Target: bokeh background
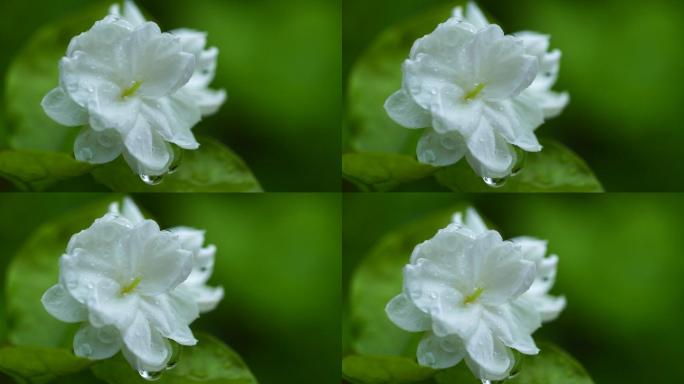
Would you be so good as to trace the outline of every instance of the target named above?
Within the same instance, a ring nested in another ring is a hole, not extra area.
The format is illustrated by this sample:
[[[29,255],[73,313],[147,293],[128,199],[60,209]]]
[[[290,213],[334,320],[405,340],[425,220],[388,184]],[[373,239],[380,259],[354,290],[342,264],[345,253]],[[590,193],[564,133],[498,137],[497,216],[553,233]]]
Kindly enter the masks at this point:
[[[182,225],[205,229],[207,242],[218,247],[215,270],[209,285],[223,285],[226,296],[215,310],[203,315],[192,324],[193,330],[206,331],[223,340],[242,356],[260,383],[339,383],[340,371],[340,267],[341,199],[337,194],[270,194],[257,196],[239,195],[165,195],[133,196],[134,200],[164,228]],[[121,196],[88,194],[2,194],[0,198],[0,282],[0,345],[5,338],[6,326],[4,311],[4,281],[8,262],[27,238],[43,223],[99,202],[114,201]],[[12,382],[0,373],[0,383]]]
[[[204,120],[194,129],[197,133],[218,138],[244,159],[267,191],[338,191],[340,184],[340,160],[341,82],[340,78],[341,38],[340,0],[209,0],[195,1],[173,0],[140,0],[136,3],[165,30],[186,27],[208,32],[208,44],[219,48],[220,52],[216,78],[212,87],[227,89],[229,97],[219,113]],[[3,105],[5,74],[12,59],[39,28],[99,4],[105,7],[115,0],[83,0],[37,1],[5,0],[0,3],[0,78],[0,105]],[[4,118],[0,118],[0,144],[3,134]],[[44,113],[37,104],[35,113]]]
[[[588,162],[607,191],[680,191],[684,189],[684,155],[680,149],[684,140],[684,119],[681,114],[684,100],[684,51],[681,46],[684,30],[681,21],[684,17],[684,2],[672,0],[635,1],[613,0],[596,1],[584,0],[528,0],[506,1],[482,0],[477,3],[509,33],[527,29],[552,35],[552,47],[561,49],[563,54],[559,81],[554,89],[570,91],[571,103],[561,116],[547,122],[537,131],[539,136],[554,138],[566,144]],[[455,0],[344,0],[343,5],[343,80],[345,84],[352,65],[381,31],[390,26],[434,8],[458,4]]]
[[[684,282],[681,277],[684,271],[681,242],[681,229],[684,225],[684,195],[618,194],[594,196],[563,195],[553,196],[507,195],[503,196],[426,194],[403,193],[399,194],[349,194],[344,197],[343,236],[343,290],[346,304],[350,277],[361,259],[383,235],[434,214],[444,213],[447,220],[455,205],[470,204],[507,238],[526,235],[549,240],[549,252],[559,254],[558,278],[553,292],[567,296],[568,306],[557,320],[542,327],[535,335],[535,339],[550,340],[567,350],[584,365],[597,383],[644,383],[667,382],[684,375],[683,357],[684,333],[681,329],[684,318]]]

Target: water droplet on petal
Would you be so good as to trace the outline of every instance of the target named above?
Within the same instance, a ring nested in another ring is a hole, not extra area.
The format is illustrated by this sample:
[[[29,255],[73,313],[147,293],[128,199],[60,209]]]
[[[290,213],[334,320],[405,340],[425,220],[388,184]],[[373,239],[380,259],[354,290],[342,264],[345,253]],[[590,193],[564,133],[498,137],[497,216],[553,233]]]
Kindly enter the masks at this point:
[[[174,174],[178,169],[182,162],[184,153],[184,149],[178,148],[174,146],[174,159],[172,163],[169,168],[169,170],[167,174]]]
[[[83,356],[87,357],[91,355],[92,353],[92,347],[88,344],[82,344],[80,347],[80,352],[81,352]]]
[[[163,373],[160,371],[157,372],[153,371],[139,370],[138,372],[141,377],[145,380],[150,381],[155,381],[159,379]]]
[[[82,148],[78,151],[77,158],[80,160],[85,161],[89,161],[93,159],[93,155],[92,151],[88,148]]]
[[[516,162],[513,167],[511,172],[511,176],[515,176],[519,174],[523,169],[525,165],[526,161],[527,154],[524,150],[520,149],[517,147],[515,147],[517,158]]]
[[[482,177],[483,181],[489,186],[493,188],[499,188],[505,185],[507,178],[508,177],[498,178]]]
[[[481,379],[482,384],[491,384],[490,380],[485,379]]]
[[[442,349],[447,352],[455,352],[456,350],[455,346],[446,338],[442,338],[440,342]]]
[[[181,354],[182,348],[179,344],[175,343],[171,343],[172,347],[172,354],[169,360],[165,369],[168,370],[173,369],[177,364],[180,358]]]
[[[441,139],[441,143],[443,147],[447,149],[452,150],[456,148],[458,143],[457,142],[454,138],[450,137],[445,137]]]
[[[431,366],[435,364],[436,360],[436,359],[433,353],[429,352],[427,352],[424,356],[424,360],[426,364],[426,365]]]
[[[145,183],[149,185],[157,185],[161,183],[163,181],[164,175],[152,175],[140,174],[140,179]]]
[[[434,152],[430,150],[428,150],[423,153],[423,160],[427,163],[434,163],[436,160],[436,156]]]

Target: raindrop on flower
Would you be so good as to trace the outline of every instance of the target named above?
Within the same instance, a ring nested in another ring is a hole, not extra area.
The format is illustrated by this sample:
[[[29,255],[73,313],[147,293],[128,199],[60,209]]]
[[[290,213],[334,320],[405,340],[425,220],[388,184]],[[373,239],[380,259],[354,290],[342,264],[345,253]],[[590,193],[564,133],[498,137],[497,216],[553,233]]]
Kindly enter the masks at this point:
[[[511,176],[515,176],[521,172],[525,166],[526,161],[527,153],[521,149],[517,147],[515,147],[517,158],[516,162],[512,168],[511,172]]]
[[[179,344],[175,343],[171,343],[172,345],[172,354],[169,360],[165,369],[168,370],[175,368],[180,358],[181,354],[182,348]]]
[[[482,180],[483,179],[484,183],[493,188],[499,188],[505,185],[507,178],[508,177],[498,178],[483,177]]]
[[[436,160],[436,156],[434,152],[429,150],[423,153],[423,158],[426,163],[434,163]]]
[[[82,354],[85,356],[90,356],[92,353],[92,349],[90,345],[88,344],[83,344],[80,346]]]
[[[157,185],[161,183],[163,181],[164,175],[153,175],[139,174],[140,178],[145,184],[152,185]]]
[[[78,153],[78,155],[77,157],[84,161],[89,161],[93,159],[93,155],[92,151],[88,148],[81,148]]]
[[[145,380],[150,381],[154,381],[158,380],[161,376],[163,372],[157,371],[158,372],[152,371],[151,371],[142,370],[138,371],[139,375]]]

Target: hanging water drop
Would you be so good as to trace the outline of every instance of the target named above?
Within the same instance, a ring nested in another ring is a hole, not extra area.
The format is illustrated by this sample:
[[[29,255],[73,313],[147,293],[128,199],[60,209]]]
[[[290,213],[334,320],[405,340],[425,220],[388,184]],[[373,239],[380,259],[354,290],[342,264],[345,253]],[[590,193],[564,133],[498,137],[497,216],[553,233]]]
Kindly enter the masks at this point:
[[[526,161],[527,153],[523,150],[517,147],[515,147],[516,157],[516,162],[513,167],[511,172],[511,176],[515,176],[519,174],[523,169],[525,165]]]
[[[140,174],[140,179],[145,183],[149,185],[157,185],[161,183],[163,181],[164,175],[152,175]]]
[[[169,360],[165,369],[168,370],[173,369],[177,364],[180,358],[181,354],[182,348],[179,344],[171,342],[172,348],[172,354]]]
[[[180,148],[174,146],[174,154],[173,152],[174,157],[173,161],[170,166],[168,172],[168,174],[174,174],[178,169],[181,164],[183,159],[184,151]]]
[[[505,185],[507,178],[508,177],[498,178],[482,177],[483,181],[489,186],[493,188],[499,188]]]
[[[141,377],[145,380],[150,381],[154,381],[158,380],[161,376],[162,372],[158,371],[153,371],[139,370],[138,372]]]
[[[481,379],[482,384],[491,384],[490,380],[485,379]]]

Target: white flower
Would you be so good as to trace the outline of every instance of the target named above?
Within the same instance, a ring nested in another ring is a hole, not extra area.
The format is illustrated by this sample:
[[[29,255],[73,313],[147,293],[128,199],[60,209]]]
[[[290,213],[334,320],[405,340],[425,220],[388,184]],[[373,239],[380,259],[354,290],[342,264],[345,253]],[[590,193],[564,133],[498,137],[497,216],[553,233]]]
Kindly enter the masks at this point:
[[[173,232],[160,230],[156,222],[143,219],[139,211],[131,201],[125,201],[123,213],[118,213],[118,207],[113,206],[112,211],[97,220],[87,229],[72,236],[65,252],[61,257],[59,283],[47,290],[42,298],[43,305],[50,314],[64,322],[83,323],[74,338],[74,354],[93,360],[110,358],[120,350],[131,366],[140,371],[162,371],[172,356],[171,340],[182,345],[195,345],[197,341],[188,326],[199,315],[198,298],[182,286],[192,273],[194,253],[185,247],[183,239]]]
[[[198,51],[197,47],[204,42],[203,36],[176,35],[161,32],[157,24],[145,21],[142,15],[132,2],[126,2],[124,6],[125,17],[111,15],[98,22],[88,31],[72,39],[65,56],[60,62],[60,85],[45,96],[42,105],[46,113],[58,123],[69,126],[84,126],[74,144],[75,159],[95,164],[108,163],[122,154],[131,168],[140,175],[156,176],[166,174],[174,159],[173,144],[184,149],[192,150],[200,147],[191,130],[201,119],[202,115],[214,112],[225,99],[225,91],[211,91],[207,87],[214,74],[217,50]]]
[[[537,273],[534,281],[530,288],[522,295],[529,299],[539,313],[542,321],[547,322],[555,319],[566,306],[566,299],[562,296],[556,297],[548,294],[555,282],[558,260],[558,256],[554,254],[546,257],[547,245],[547,241],[527,236],[522,236],[510,239],[514,243],[520,247],[522,254],[525,259],[535,263]],[[483,220],[473,208],[468,208],[465,214],[465,219],[460,212],[455,213],[452,218],[452,223],[464,226],[475,233],[480,234],[489,230]]]
[[[389,302],[386,309],[389,318],[399,327],[410,332],[425,332],[417,351],[418,363],[437,369],[452,367],[464,359],[475,376],[484,380],[499,380],[507,378],[515,362],[511,348],[525,354],[537,354],[538,350],[531,335],[541,324],[542,319],[539,309],[532,296],[526,294],[535,282],[538,272],[535,262],[527,259],[522,245],[509,241],[504,241],[496,231],[487,230],[481,219],[472,211],[466,224],[460,220],[439,231],[433,238],[416,246],[411,256],[409,264],[405,266],[403,292]]]
[[[169,31],[174,35],[180,38],[184,51],[194,55],[196,63],[195,70],[188,83],[183,86],[179,91],[187,94],[199,107],[203,116],[210,115],[216,112],[225,101],[227,96],[225,90],[214,90],[209,88],[209,84],[214,80],[219,50],[215,47],[206,48],[206,33],[185,28]],[[122,12],[119,4],[115,4],[110,7],[109,14],[123,18],[134,26],[139,26],[146,22],[144,17],[133,1],[125,0]]]
[[[216,249],[215,245],[211,244],[204,247],[205,237],[205,231],[193,228],[180,226],[167,230],[178,237],[182,248],[192,253],[192,270],[186,279],[176,288],[191,296],[198,306],[200,313],[208,312],[214,309],[223,297],[224,292],[222,287],[210,287],[206,285],[213,272]],[[109,206],[109,213],[123,216],[135,224],[145,221],[143,214],[131,199],[125,197],[121,209],[116,201]]]
[[[552,86],[556,83],[560,66],[561,52],[557,49],[549,52],[550,36],[530,31],[521,31],[513,34],[523,41],[527,54],[537,57],[539,64],[539,71],[533,83],[523,92],[535,100],[537,104],[541,106],[545,118],[551,118],[560,114],[570,100],[568,92],[558,93],[551,91]],[[454,18],[468,22],[478,29],[486,28],[490,24],[483,13],[474,2],[469,2],[464,13],[462,6],[455,7],[452,14]]]
[[[539,59],[538,49],[531,49],[523,38],[505,35],[499,26],[488,24],[484,16],[474,4],[469,4],[466,19],[459,7],[451,18],[437,27],[433,32],[417,40],[412,47],[409,57],[403,64],[403,87],[387,99],[385,107],[390,117],[402,126],[409,128],[427,128],[417,146],[418,161],[436,166],[444,166],[456,163],[464,156],[476,173],[482,177],[493,178],[504,178],[510,175],[517,161],[516,147],[529,152],[539,152],[542,148],[533,132],[544,122],[545,113],[550,116],[552,107],[558,108],[558,103],[544,104],[540,92],[528,92],[532,84],[537,83],[539,68],[548,69]],[[544,96],[548,96],[549,85]]]

